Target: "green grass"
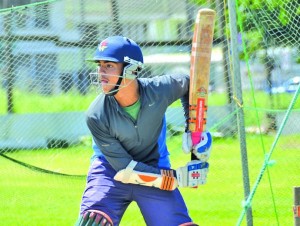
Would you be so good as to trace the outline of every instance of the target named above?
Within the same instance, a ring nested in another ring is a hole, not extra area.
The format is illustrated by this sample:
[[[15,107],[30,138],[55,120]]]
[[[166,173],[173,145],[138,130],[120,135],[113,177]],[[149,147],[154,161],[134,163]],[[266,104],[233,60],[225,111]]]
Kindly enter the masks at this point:
[[[18,165],[0,157],[1,172],[0,179],[0,190],[1,202],[0,221],[2,225],[61,226],[73,225],[77,217],[82,193],[85,186],[85,177],[77,178],[51,175],[34,171]],[[207,184],[196,189],[180,188],[182,193],[194,221],[204,226],[229,225],[235,225],[242,210],[243,190],[242,173],[239,146],[239,141],[234,138],[214,139],[212,155],[210,161],[210,170]],[[300,184],[299,171],[299,164],[300,160],[299,149],[299,136],[293,136],[281,137],[272,156],[277,163],[273,166],[268,168],[278,216],[280,225],[292,225],[293,221],[292,207],[293,203],[292,188]],[[10,157],[47,169],[63,173],[83,175],[87,173],[91,151],[89,140],[80,145],[66,149],[53,149],[28,151],[17,151],[6,153]],[[277,225],[267,172],[266,171],[253,198],[253,211],[254,225]],[[247,135],[249,170],[252,188],[257,178],[264,161],[265,156],[259,136],[255,135]],[[182,153],[180,149],[181,137],[176,136],[168,140],[173,168],[183,165],[189,160],[189,156]],[[141,214],[136,204],[132,203],[126,212],[120,225],[145,225]],[[274,136],[263,136],[265,153],[268,152],[274,140]],[[243,225],[246,225],[244,220]]]
[[[19,114],[26,113],[42,113],[55,112],[78,111],[85,111],[88,107],[92,101],[97,95],[96,90],[92,89],[93,90],[86,95],[80,95],[76,90],[72,90],[68,92],[57,95],[42,95],[32,92],[27,92],[25,93],[18,90],[14,91],[13,100],[14,107],[13,108],[14,112]],[[5,114],[7,111],[7,106],[6,93],[0,89],[0,100],[2,104],[0,106],[0,114]]]
[[[19,90],[15,90],[13,96],[14,112],[20,114],[24,113],[51,112],[76,111],[85,111],[88,107],[97,94],[93,88],[88,94],[84,96],[79,94],[76,90],[72,90],[66,93],[62,93],[58,95],[51,95],[47,96],[32,92],[22,92]],[[292,99],[293,94],[284,94],[273,95],[274,109],[287,109]],[[214,93],[209,94],[208,105],[211,106],[222,106],[227,104],[227,95],[223,93]],[[270,100],[269,95],[261,91],[257,91],[255,94],[256,104],[258,108],[271,109]],[[0,102],[2,103],[0,106],[0,114],[6,114],[7,110],[7,99],[5,90],[0,89]],[[245,107],[254,107],[253,95],[248,91],[243,93],[243,99]],[[300,101],[297,100],[294,107],[296,109],[300,109]],[[172,106],[181,106],[180,101],[176,101]]]
[[[1,225],[62,226],[73,225],[77,217],[81,198],[85,185],[85,177],[71,177],[59,176],[33,171],[0,157],[1,172],[0,179],[0,190],[1,204],[0,219]],[[195,189],[181,188],[182,193],[194,221],[204,226],[235,225],[242,210],[243,190],[242,171],[240,155],[240,145],[238,140],[234,138],[223,138],[214,140],[208,184]],[[276,162],[264,175],[255,194],[252,204],[253,209],[254,225],[277,225],[271,191],[272,187],[278,217],[280,225],[292,225],[293,220],[292,207],[293,203],[292,188],[300,185],[299,170],[300,155],[299,157],[300,135],[294,136],[281,136],[272,157]],[[6,152],[9,156],[21,161],[46,169],[68,174],[85,175],[89,166],[89,159],[92,153],[89,138],[79,145],[65,149],[29,150]],[[23,93],[19,91],[14,91],[14,111],[19,114],[30,113],[76,111],[85,111],[96,96],[94,91],[84,97],[73,90],[65,94],[49,96],[44,96],[34,93]],[[252,188],[264,162],[265,154],[269,150],[274,139],[272,135],[264,136],[262,141],[258,135],[247,134],[247,142],[248,158],[251,186]],[[181,153],[181,137],[177,136],[168,140],[173,168],[180,166],[189,161],[189,156]],[[132,202],[120,225],[144,225],[143,218],[136,204]],[[252,94],[245,91],[243,95],[246,126],[257,124],[254,111],[249,108],[254,107]],[[276,109],[287,109],[293,95],[288,94],[274,96],[274,104]],[[269,96],[262,92],[255,92],[257,108],[270,109],[270,101]],[[226,104],[226,94],[212,93],[209,97],[209,106],[221,106]],[[4,90],[0,90],[0,103],[6,103],[6,95]],[[6,114],[6,104],[0,104],[0,114]],[[300,109],[300,100],[295,103],[295,109]],[[172,106],[180,106],[180,102],[176,101]],[[265,110],[263,114],[259,113],[260,119],[264,117]],[[268,177],[269,172],[271,187]]]

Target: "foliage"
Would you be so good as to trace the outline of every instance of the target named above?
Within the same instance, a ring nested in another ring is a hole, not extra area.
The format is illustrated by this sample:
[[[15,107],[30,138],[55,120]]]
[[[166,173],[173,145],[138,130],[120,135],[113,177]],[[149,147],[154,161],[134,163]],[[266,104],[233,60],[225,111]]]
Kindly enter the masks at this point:
[[[271,45],[295,45],[299,44],[297,39],[297,35],[300,19],[299,13],[297,13],[298,8],[294,6],[299,5],[296,0],[285,0],[281,1],[273,0],[266,1],[262,0],[246,0],[244,1],[240,1],[238,9],[243,24],[244,32],[246,32],[245,38],[249,52],[259,49],[263,46],[264,47],[268,47]],[[254,43],[252,39],[256,40]]]
[[[246,0],[242,1],[238,1],[237,14],[243,25],[243,32],[241,26],[239,29],[247,46],[247,50],[249,54],[259,49],[268,47],[272,45],[299,45],[299,39],[295,38],[299,36],[297,27],[300,27],[300,8],[297,0],[284,0],[280,1],[274,0]],[[211,1],[203,0],[190,0],[190,2],[195,3],[199,5],[204,6]],[[215,8],[218,1],[214,1],[209,5]],[[228,15],[228,8],[226,4],[224,7],[226,17]],[[245,59],[244,53],[240,54],[241,59]],[[221,0],[219,4],[227,3],[222,1]]]

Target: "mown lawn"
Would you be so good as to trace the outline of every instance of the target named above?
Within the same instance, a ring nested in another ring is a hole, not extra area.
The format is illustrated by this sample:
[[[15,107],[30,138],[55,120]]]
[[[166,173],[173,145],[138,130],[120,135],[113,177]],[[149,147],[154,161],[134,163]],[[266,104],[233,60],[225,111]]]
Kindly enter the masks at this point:
[[[94,88],[91,88],[91,91],[86,95],[81,95],[74,89],[66,93],[62,93],[55,95],[46,96],[31,92],[22,92],[19,90],[15,90],[13,96],[14,112],[19,114],[26,113],[41,113],[54,112],[77,111],[85,111],[97,94]],[[244,91],[243,94],[244,107],[255,107],[267,109],[271,109],[271,100],[269,95],[262,91],[255,91],[254,96],[251,91]],[[280,94],[273,95],[272,100],[275,109],[287,109],[292,99],[293,94],[282,93]],[[227,104],[227,93],[220,93],[214,92],[209,94],[208,102],[208,106],[222,106]],[[0,89],[0,102],[2,103],[0,106],[0,114],[7,114],[7,98],[5,90]],[[300,102],[298,99],[295,104],[294,109],[300,109]],[[180,106],[180,101],[176,101],[172,106]]]
[[[33,171],[0,157],[1,172],[0,179],[0,192],[1,204],[0,219],[1,225],[62,226],[73,225],[77,217],[82,193],[85,186],[85,177],[73,177],[59,176]],[[243,191],[242,172],[239,141],[235,138],[215,138],[210,163],[210,170],[207,184],[196,189],[185,188],[181,190],[191,215],[195,222],[205,226],[228,225],[235,225],[242,211]],[[277,162],[265,172],[256,192],[252,204],[254,225],[277,225],[276,214],[279,220],[280,225],[293,225],[292,207],[293,203],[293,186],[300,186],[299,169],[300,156],[299,149],[299,136],[290,136],[280,138],[271,159]],[[5,152],[9,157],[43,168],[66,174],[85,175],[88,169],[91,152],[90,143],[86,142],[81,145],[65,149],[29,150]],[[262,136],[263,144],[260,137],[256,135],[247,135],[248,162],[251,188],[253,186],[264,163],[265,152],[268,152],[275,136]],[[180,149],[181,143],[181,136],[176,136],[168,140],[173,168],[183,165],[189,160],[189,156],[182,153]],[[122,219],[121,225],[145,225],[140,212],[135,203],[132,203]],[[274,206],[272,200],[275,200],[276,212]],[[246,225],[244,220],[242,225]]]

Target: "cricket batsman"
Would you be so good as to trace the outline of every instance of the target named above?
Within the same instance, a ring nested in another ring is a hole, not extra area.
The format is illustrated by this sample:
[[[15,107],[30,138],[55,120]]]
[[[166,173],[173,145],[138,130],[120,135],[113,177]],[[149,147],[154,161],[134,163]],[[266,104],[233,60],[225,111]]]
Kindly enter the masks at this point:
[[[166,124],[165,113],[168,107],[176,100],[181,99],[186,120],[188,121],[189,95],[189,75],[166,75],[147,78],[140,78],[139,76],[144,64],[143,55],[139,46],[131,39],[121,36],[113,36],[105,39],[97,47],[93,60],[97,65],[96,80],[92,80],[100,87],[102,92],[93,101],[86,113],[86,122],[92,135],[94,153],[89,171],[85,190],[83,194],[77,226],[95,225],[118,226],[126,209],[132,201],[136,202],[142,214],[146,224],[150,226],[188,226],[197,225],[190,217],[185,203],[178,187],[195,187],[201,184],[205,184],[208,170],[208,160],[211,148],[212,140],[209,132],[203,132],[201,141],[197,144],[192,144],[191,137],[188,130],[184,133],[182,147],[185,153],[193,152],[199,159],[191,161],[176,170],[172,169],[169,158],[169,152],[166,145]]]

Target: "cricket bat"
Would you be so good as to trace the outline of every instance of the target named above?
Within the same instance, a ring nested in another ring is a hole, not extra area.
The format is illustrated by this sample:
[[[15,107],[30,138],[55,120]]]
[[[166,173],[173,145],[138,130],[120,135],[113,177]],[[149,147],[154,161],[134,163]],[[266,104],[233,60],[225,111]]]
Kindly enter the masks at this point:
[[[201,134],[206,128],[208,93],[209,84],[210,76],[210,67],[212,47],[214,28],[215,18],[216,14],[214,10],[208,9],[200,9],[197,14],[195,24],[191,51],[190,74],[189,108],[189,129],[191,132],[192,140],[193,144],[198,144],[201,138]],[[192,153],[192,160],[198,159]]]

